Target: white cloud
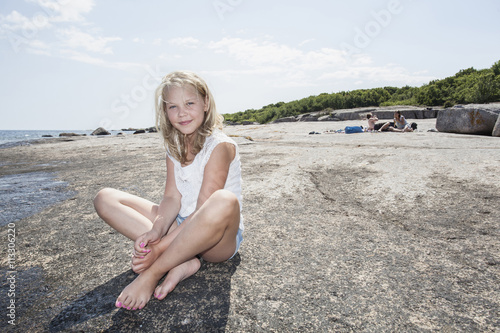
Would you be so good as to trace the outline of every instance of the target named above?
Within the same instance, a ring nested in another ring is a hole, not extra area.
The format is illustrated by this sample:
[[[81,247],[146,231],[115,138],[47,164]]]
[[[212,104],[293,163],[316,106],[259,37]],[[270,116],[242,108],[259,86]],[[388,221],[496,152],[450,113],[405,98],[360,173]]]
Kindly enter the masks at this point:
[[[104,59],[92,56],[88,54],[72,50],[62,50],[60,54],[62,57],[76,61],[98,66],[115,69],[124,70],[145,69],[147,66],[143,64],[137,63],[124,62],[112,61],[108,61]]]
[[[411,85],[412,84],[420,84],[434,79],[436,78],[428,75],[423,75],[424,73],[420,72],[416,73],[412,73],[402,67],[389,64],[384,66],[360,66],[356,67],[352,66],[348,66],[340,70],[326,73],[317,79],[322,80],[328,80],[332,79],[339,80],[345,80],[350,79],[365,82],[399,82]]]
[[[242,68],[232,71],[226,70],[221,72],[221,76],[253,74],[258,75],[268,75],[265,79],[268,84],[275,87],[292,87],[322,85],[328,82],[350,82],[358,84],[362,82],[371,85],[384,81],[395,82],[401,82],[407,84],[417,84],[434,79],[423,73],[412,73],[400,66],[390,64],[376,65],[368,55],[362,54],[348,55],[345,51],[332,48],[323,48],[311,51],[307,51],[266,40],[231,38],[226,37],[218,41],[209,42],[208,48],[219,54],[226,54],[238,62]]]
[[[173,45],[176,46],[190,48],[195,48],[199,46],[200,42],[198,39],[191,37],[181,37],[177,38],[174,38],[169,40],[168,42]]]
[[[92,0],[77,0],[79,1],[63,0],[54,1],[46,0],[30,0],[42,8],[44,14],[48,16],[52,22],[81,22],[85,21],[83,14],[89,13],[95,5],[95,2]]]
[[[107,45],[109,42],[118,41],[122,39],[118,37],[106,37],[94,36],[85,32],[83,32],[78,29],[74,27],[67,29],[62,29],[57,32],[63,45],[70,48],[75,49],[82,48],[88,51],[104,54],[113,54],[111,47]]]
[[[301,57],[303,52],[285,45],[264,41],[251,40],[238,38],[223,38],[222,40],[215,42],[210,42],[208,47],[218,53],[227,53],[243,64],[257,67],[265,65],[278,64],[286,65]]]
[[[102,54],[113,54],[110,42],[122,40],[118,37],[105,37],[97,35],[94,31],[83,31],[75,26],[76,23],[81,27],[87,27],[92,26],[86,20],[84,15],[90,12],[95,4],[93,0],[81,0],[77,1],[63,0],[25,0],[37,5],[37,10],[30,18],[15,10],[6,16],[0,15],[0,38],[8,39],[14,51],[18,52],[23,49],[32,54],[60,56],[66,48],[75,50],[79,49]],[[43,30],[50,32],[42,34]],[[39,39],[43,36],[44,40]]]
[[[299,44],[300,48],[301,47],[306,44],[311,42],[315,41],[314,37],[313,39],[309,39],[305,40],[300,43]]]

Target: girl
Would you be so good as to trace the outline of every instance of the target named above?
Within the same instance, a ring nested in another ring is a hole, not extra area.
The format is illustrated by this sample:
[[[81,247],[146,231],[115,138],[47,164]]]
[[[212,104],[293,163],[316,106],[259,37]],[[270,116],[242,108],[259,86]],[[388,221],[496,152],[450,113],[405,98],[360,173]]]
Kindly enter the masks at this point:
[[[395,127],[394,131],[405,132],[412,132],[413,130],[412,128],[400,111],[396,111],[394,114],[394,121]]]
[[[217,113],[213,97],[203,79],[191,72],[173,72],[164,77],[156,92],[156,122],[165,142],[167,171],[164,195],[159,205],[142,198],[114,189],[102,189],[93,201],[99,216],[114,229],[135,242],[131,267],[139,276],[123,290],[116,302],[115,306],[131,310],[142,309],[153,295],[161,301],[181,281],[194,274],[200,267],[199,257],[211,262],[220,262],[232,258],[238,250],[242,240],[243,224],[241,213],[241,165],[236,143],[222,132],[222,116]],[[158,285],[159,280],[168,272],[164,281]]]

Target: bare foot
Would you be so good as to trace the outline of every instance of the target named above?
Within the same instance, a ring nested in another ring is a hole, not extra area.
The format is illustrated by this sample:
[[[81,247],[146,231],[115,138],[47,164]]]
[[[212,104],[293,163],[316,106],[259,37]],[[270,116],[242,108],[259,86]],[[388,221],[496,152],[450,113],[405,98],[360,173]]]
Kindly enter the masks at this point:
[[[123,308],[129,310],[134,310],[141,309],[147,304],[151,297],[156,286],[158,281],[148,275],[146,271],[138,276],[135,280],[126,287],[124,289],[117,299],[115,306],[119,308]]]
[[[164,299],[176,286],[179,282],[183,280],[196,273],[199,269],[201,265],[200,260],[196,258],[194,258],[170,270],[164,280],[160,285],[156,287],[154,294],[155,297],[160,300]]]

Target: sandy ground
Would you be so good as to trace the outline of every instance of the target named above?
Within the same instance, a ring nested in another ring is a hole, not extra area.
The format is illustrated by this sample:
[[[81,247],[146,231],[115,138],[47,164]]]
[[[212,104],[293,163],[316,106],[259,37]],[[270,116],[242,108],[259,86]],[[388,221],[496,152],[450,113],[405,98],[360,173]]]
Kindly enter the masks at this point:
[[[40,172],[57,176],[58,192],[68,193],[67,198],[33,215],[11,223],[16,232],[15,242],[8,241],[11,227],[2,226],[1,233],[3,244],[1,261],[2,287],[0,298],[4,313],[0,325],[10,332],[139,331],[174,332],[306,332],[481,331],[500,331],[500,237],[499,138],[428,132],[435,124],[435,119],[417,120],[419,131],[414,133],[376,133],[344,134],[324,132],[365,123],[358,121],[271,124],[227,127],[224,131],[238,142],[243,165],[245,238],[239,253],[233,260],[222,264],[204,264],[198,273],[183,282],[163,301],[152,300],[145,309],[132,313],[114,308],[114,299],[135,276],[129,268],[131,243],[104,224],[93,211],[92,198],[100,188],[112,186],[159,202],[163,190],[165,173],[164,150],[157,134],[96,138],[76,138],[72,141],[47,140],[43,143],[0,150],[0,176]],[[8,323],[9,291],[15,290],[15,327]],[[16,259],[9,262],[8,245],[14,243]],[[44,197],[43,188],[36,190]],[[312,130],[321,134],[309,135]]]

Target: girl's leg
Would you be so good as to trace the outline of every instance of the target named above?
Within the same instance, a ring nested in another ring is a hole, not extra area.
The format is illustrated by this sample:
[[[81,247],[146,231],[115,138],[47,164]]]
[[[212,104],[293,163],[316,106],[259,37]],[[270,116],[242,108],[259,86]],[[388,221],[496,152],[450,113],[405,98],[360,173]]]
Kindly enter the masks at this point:
[[[109,188],[105,188],[98,192],[94,200],[94,206],[99,216],[114,229],[128,238],[134,241],[141,235],[151,230],[153,221],[157,214],[158,205],[137,196],[118,190]]]
[[[126,308],[142,308],[149,300],[158,282],[165,273],[180,264],[192,259],[195,255],[201,254],[206,261],[217,262],[229,259],[234,253],[236,249],[236,236],[238,231],[240,214],[238,199],[231,192],[220,190],[215,192],[193,216],[190,220],[184,222],[178,232],[173,231],[171,236],[175,236],[168,247],[148,269],[143,272],[130,284],[126,287],[118,298],[117,303],[121,303]],[[155,292],[158,298],[169,292],[170,286],[164,282]]]
[[[98,193],[94,200],[94,204],[97,212],[100,217],[113,228],[133,241],[139,236],[151,229],[152,223],[156,217],[157,213],[157,205],[147,200],[125,192],[109,188],[105,188]],[[200,262],[196,257],[177,266],[170,270],[163,283],[167,288],[170,293],[179,282],[192,275],[197,272],[200,266]],[[132,269],[137,272],[137,262],[134,268],[134,257],[132,260]],[[168,292],[162,291],[161,300],[165,297]],[[169,232],[174,231],[177,225],[173,225]]]

